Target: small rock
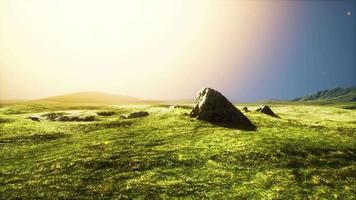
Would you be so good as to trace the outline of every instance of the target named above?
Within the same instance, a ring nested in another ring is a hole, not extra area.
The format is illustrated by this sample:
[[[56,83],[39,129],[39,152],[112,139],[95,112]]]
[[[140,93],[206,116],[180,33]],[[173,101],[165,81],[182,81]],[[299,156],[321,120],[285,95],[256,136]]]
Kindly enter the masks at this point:
[[[149,113],[144,111],[138,111],[140,112],[135,112],[131,113],[126,117],[128,118],[136,118],[145,117],[149,115]]]
[[[77,121],[78,119],[78,117],[74,116],[61,116],[59,117],[58,117],[54,120],[57,121],[62,121],[60,122],[67,121]]]
[[[260,112],[273,117],[280,118],[278,115],[276,115],[268,105],[264,105],[264,104],[260,106],[256,111]]]
[[[121,114],[120,117],[120,119],[127,119],[127,116],[123,114]]]
[[[43,117],[48,120],[53,121],[55,121],[60,117],[67,115],[69,113],[59,112],[55,112],[53,113],[48,113],[41,115]]]
[[[96,117],[94,116],[86,116],[82,118],[81,117],[82,121],[86,122],[91,121],[95,121],[96,119]]]
[[[73,121],[83,122],[96,121],[96,116],[92,115],[74,115],[69,113],[61,112],[55,112],[53,113],[48,113],[41,115],[41,116],[50,121],[70,122]]]
[[[34,121],[40,122],[44,119],[39,116],[29,116],[28,118]]]
[[[96,117],[94,116],[62,116],[57,118],[56,117],[55,121],[68,122],[66,121],[71,122],[75,121],[80,122],[84,122],[95,121],[96,119]]]
[[[171,109],[175,109],[181,107],[179,105],[175,104],[176,105],[172,105],[168,108]]]
[[[245,112],[250,112],[247,107],[243,107],[242,111],[243,110]]]
[[[110,116],[115,115],[115,112],[109,111],[104,111],[100,112],[97,112],[98,115],[103,116]]]

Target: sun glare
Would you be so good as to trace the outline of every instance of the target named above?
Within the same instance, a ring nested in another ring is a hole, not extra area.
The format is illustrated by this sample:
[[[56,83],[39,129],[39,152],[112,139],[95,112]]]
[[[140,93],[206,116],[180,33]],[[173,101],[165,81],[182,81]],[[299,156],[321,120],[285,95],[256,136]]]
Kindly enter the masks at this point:
[[[239,56],[246,58],[249,48],[262,43],[263,37],[261,33],[269,28],[260,21],[269,16],[263,11],[263,5],[247,1],[169,1],[163,0],[141,1],[137,0],[111,1],[76,1],[32,0],[27,0],[0,1],[0,34],[1,96],[8,98],[27,97],[31,98],[62,93],[87,90],[95,90],[136,96],[143,98],[172,98],[189,96],[202,86],[215,84],[218,89],[224,84],[224,78],[219,76],[216,80],[212,80],[224,65]],[[241,54],[231,55],[231,49]]]

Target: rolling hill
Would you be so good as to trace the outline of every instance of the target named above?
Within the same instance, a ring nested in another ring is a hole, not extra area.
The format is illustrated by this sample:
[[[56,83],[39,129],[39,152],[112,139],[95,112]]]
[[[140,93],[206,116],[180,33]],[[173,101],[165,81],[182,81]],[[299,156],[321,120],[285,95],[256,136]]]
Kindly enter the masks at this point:
[[[24,102],[29,100],[26,99],[0,99],[0,105],[11,104],[19,103]]]
[[[356,101],[356,87],[350,87],[346,88],[336,87],[337,88],[323,90],[306,96],[293,99],[292,101],[323,101],[342,102],[352,102]]]
[[[65,103],[80,103],[99,104],[134,104],[143,102],[141,100],[134,97],[117,95],[113,95],[105,93],[99,92],[77,92],[79,93],[74,93],[63,95],[50,97],[37,100],[35,101],[47,101]]]
[[[43,102],[47,102],[70,103],[75,103],[98,104],[105,104],[109,105],[116,104],[188,104],[193,102],[193,100],[189,99],[167,100],[151,100],[139,99],[134,97],[118,95],[114,95],[101,92],[76,92],[78,93],[73,93],[64,95],[49,97],[36,100],[35,101]]]

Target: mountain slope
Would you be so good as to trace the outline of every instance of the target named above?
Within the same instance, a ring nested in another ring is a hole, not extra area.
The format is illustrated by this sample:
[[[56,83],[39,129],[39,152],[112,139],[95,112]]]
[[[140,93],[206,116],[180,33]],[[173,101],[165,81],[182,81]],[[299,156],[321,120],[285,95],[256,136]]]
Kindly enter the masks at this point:
[[[341,102],[345,102],[356,101],[356,87],[352,87],[344,88],[338,87],[336,88],[319,91],[313,94],[308,95],[306,96],[293,99],[292,101],[326,101]]]
[[[65,95],[50,97],[42,99],[37,100],[40,101],[49,101],[67,103],[84,103],[103,104],[128,104],[139,103],[140,101],[139,99],[132,97],[126,96],[114,95],[98,92],[77,92],[79,93],[74,93]]]

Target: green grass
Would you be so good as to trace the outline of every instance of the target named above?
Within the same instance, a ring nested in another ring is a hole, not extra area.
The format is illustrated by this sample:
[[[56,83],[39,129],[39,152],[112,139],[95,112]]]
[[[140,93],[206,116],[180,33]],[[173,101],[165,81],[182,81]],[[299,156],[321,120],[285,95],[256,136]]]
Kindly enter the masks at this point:
[[[272,105],[272,108],[282,119],[273,118],[254,111],[246,114],[258,128],[257,131],[243,131],[220,127],[188,117],[189,107],[173,109],[163,106],[102,106],[37,103],[35,104],[19,104],[3,106],[0,110],[0,199],[60,199],[175,199],[347,199],[354,199],[356,194],[356,111],[335,106],[286,104]],[[49,112],[70,112],[85,114],[94,114],[100,111],[115,111],[115,116],[97,116],[98,121],[88,122],[65,122],[51,121],[35,122],[25,118],[31,115],[39,115]],[[119,115],[141,110],[150,112],[149,117],[133,119],[119,119]],[[257,106],[248,108],[253,111]]]

